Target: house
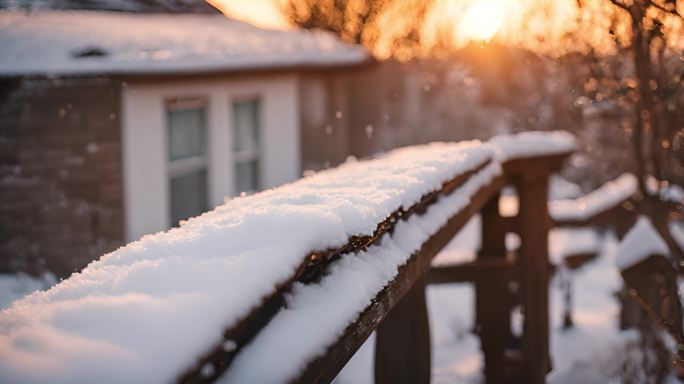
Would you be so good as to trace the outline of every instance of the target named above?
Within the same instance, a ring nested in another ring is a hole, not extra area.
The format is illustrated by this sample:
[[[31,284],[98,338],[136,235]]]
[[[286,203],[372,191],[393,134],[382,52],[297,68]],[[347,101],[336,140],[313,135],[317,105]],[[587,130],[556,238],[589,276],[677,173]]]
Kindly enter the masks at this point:
[[[65,275],[122,244],[168,228],[221,204],[225,198],[273,187],[299,178],[304,170],[322,168],[327,162],[338,163],[347,155],[345,75],[372,62],[364,48],[348,45],[327,33],[295,30],[281,31],[260,29],[213,12],[176,13],[128,12],[136,1],[130,1],[118,12],[99,10],[0,10],[0,222],[0,271],[36,271],[46,269]],[[139,0],[142,5],[150,8],[149,1]],[[179,1],[185,7],[192,1]]]

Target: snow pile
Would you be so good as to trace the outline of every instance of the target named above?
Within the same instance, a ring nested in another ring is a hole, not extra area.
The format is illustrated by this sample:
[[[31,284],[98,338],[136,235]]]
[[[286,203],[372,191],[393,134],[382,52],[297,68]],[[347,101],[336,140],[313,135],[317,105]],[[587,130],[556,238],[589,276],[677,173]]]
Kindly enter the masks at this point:
[[[48,291],[33,294],[0,313],[0,382],[170,382],[221,338],[223,330],[247,314],[280,283],[289,278],[307,254],[313,251],[342,247],[352,235],[372,234],[378,223],[401,207],[409,208],[428,193],[440,189],[443,183],[480,166],[493,156],[493,150],[477,141],[454,144],[433,144],[396,150],[376,160],[346,164],[274,190],[231,200],[216,209],[167,232],[146,237],[103,257]],[[301,288],[303,301],[333,297],[320,294],[340,287],[351,275],[360,274],[352,285],[364,295],[376,288],[397,270],[382,263],[366,272],[361,271],[375,262],[370,250],[364,257],[343,259],[334,278],[317,289]],[[415,218],[410,226],[396,233],[406,233],[406,239],[392,240],[392,250],[416,245],[415,240],[435,226]],[[376,250],[397,266],[405,254]],[[450,206],[467,204],[467,195],[460,195]],[[312,320],[300,322],[303,327],[314,327]],[[435,214],[443,219],[447,211]],[[361,305],[359,300],[348,305]]]
[[[529,131],[511,135],[502,135],[496,136],[488,141],[497,148],[497,155],[500,160],[504,161],[516,158],[524,158],[545,155],[563,154],[573,152],[576,148],[576,141],[573,135],[565,131],[555,131],[551,132],[537,131]]]
[[[669,256],[669,248],[647,217],[640,216],[637,222],[626,235],[621,242],[617,250],[616,265],[620,270],[624,270],[652,256],[658,255],[665,256]]]
[[[633,174],[625,173],[614,180],[603,185],[599,188],[582,197],[577,199],[559,200],[550,202],[549,207],[551,217],[557,221],[580,221],[589,220],[593,216],[617,206],[637,192],[637,179]]]
[[[0,11],[0,45],[4,53],[0,56],[0,75],[10,76],[21,75],[141,74],[227,71],[250,69],[271,69],[304,66],[352,65],[367,61],[370,57],[362,47],[349,45],[326,32],[293,30],[287,31],[264,30],[240,21],[232,20],[220,14],[142,14],[88,11],[40,11],[34,12]]]
[[[0,309],[7,307],[12,304],[12,302],[21,298],[33,292],[46,289],[50,287],[56,283],[56,277],[48,272],[39,277],[33,277],[23,274],[0,274]]]

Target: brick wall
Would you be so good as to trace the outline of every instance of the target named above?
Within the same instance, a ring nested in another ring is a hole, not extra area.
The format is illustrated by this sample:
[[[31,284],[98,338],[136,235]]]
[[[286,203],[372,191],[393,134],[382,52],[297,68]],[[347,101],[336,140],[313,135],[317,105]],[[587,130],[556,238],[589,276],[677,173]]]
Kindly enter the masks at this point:
[[[0,272],[24,271],[35,273],[48,269],[62,277],[85,266],[88,262],[121,245],[123,237],[121,134],[119,120],[120,103],[119,84],[105,79],[83,79],[79,80],[21,80],[0,82]]]

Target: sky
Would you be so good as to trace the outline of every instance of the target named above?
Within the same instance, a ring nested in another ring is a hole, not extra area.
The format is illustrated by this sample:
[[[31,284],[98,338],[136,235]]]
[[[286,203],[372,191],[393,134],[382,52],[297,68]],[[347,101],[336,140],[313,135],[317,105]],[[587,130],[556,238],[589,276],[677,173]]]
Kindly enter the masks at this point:
[[[246,21],[258,26],[266,28],[284,29],[290,27],[287,19],[283,15],[274,1],[270,0],[206,0],[220,9],[226,14],[238,19]]]
[[[457,48],[472,42],[485,42],[496,41],[541,51],[561,54],[569,50],[582,50],[589,46],[596,48],[613,47],[612,38],[607,32],[610,28],[609,15],[616,15],[624,20],[626,16],[610,4],[609,0],[583,0],[583,12],[578,9],[578,0],[434,0],[433,4],[427,12],[424,25],[420,28],[422,46],[426,51],[445,42]],[[280,10],[279,4],[287,0],[208,0],[232,17],[266,28],[284,29],[292,27],[287,18]],[[416,18],[410,10],[419,0],[394,0],[389,10],[379,19],[378,37],[370,48],[378,57],[389,56],[394,48],[394,37],[400,35],[407,24]],[[627,37],[629,28],[623,23],[622,32],[618,27],[618,32]],[[672,39],[674,44],[684,44],[684,34],[678,39]],[[679,1],[680,8],[684,8],[684,1]],[[567,39],[571,31],[573,39]]]

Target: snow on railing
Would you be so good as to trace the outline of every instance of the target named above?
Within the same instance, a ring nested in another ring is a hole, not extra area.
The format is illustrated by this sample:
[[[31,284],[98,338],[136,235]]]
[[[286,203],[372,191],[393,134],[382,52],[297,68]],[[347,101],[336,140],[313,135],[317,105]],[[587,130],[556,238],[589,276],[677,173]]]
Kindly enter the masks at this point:
[[[637,180],[635,176],[626,172],[614,180],[603,185],[599,188],[582,197],[575,199],[559,200],[550,202],[550,214],[554,221],[562,222],[564,221],[583,222],[591,219],[599,214],[618,206],[631,197],[637,192]]]
[[[381,319],[429,265],[429,260],[474,213],[506,183],[501,166],[512,160],[553,154],[561,160],[574,149],[574,139],[565,134],[535,134],[532,143],[529,136],[498,138],[491,142],[439,143],[395,150],[375,160],[351,162],[272,190],[231,200],[214,210],[163,233],[147,236],[107,255],[46,292],[34,293],[0,313],[0,382],[160,382],[215,379],[230,365],[224,380],[259,382],[292,380],[336,341],[360,315],[373,311],[382,314],[371,327],[377,327]],[[418,251],[438,235],[442,237],[431,248],[427,264],[403,283],[395,283]],[[377,299],[388,300],[385,309],[373,305]]]

